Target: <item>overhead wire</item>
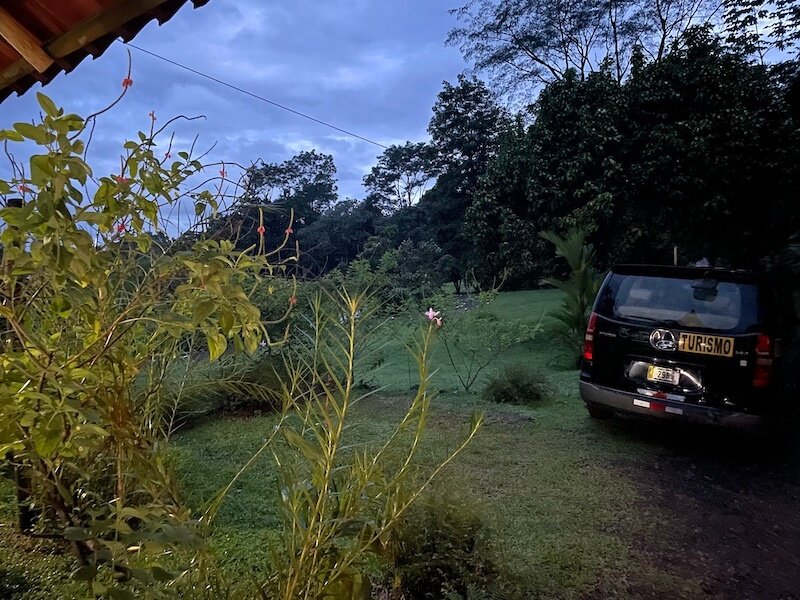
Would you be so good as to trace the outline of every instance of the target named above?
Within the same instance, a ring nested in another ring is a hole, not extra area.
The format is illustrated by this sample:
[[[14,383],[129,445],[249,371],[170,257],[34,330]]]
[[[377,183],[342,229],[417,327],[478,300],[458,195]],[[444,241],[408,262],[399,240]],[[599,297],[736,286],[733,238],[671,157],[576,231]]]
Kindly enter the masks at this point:
[[[138,51],[163,61],[221,85],[229,88],[283,110],[359,140],[369,143],[384,149],[388,148],[387,146],[368,138],[337,126],[297,110],[235,85],[163,56],[129,42],[126,42],[126,45]]]

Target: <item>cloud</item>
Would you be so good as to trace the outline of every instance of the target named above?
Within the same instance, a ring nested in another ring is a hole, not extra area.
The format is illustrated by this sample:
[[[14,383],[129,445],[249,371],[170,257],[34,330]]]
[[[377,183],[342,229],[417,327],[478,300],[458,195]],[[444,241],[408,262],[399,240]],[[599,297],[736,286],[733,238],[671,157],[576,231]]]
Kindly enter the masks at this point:
[[[444,79],[453,80],[464,65],[456,51],[442,44],[454,22],[443,3],[426,0],[408,0],[394,3],[363,0],[296,0],[292,3],[266,3],[260,0],[215,0],[196,10],[187,5],[166,25],[149,24],[133,42],[137,46],[268,99],[387,145],[425,139],[431,108]],[[206,115],[203,120],[175,122],[169,131],[175,133],[174,146],[188,147],[198,135],[198,148],[214,148],[205,160],[248,165],[260,158],[271,163],[286,160],[298,151],[312,149],[333,154],[338,171],[340,196],[364,197],[361,179],[376,161],[382,150],[138,51],[131,48],[133,85],[123,101],[98,120],[89,157],[97,172],[115,172],[123,141],[149,125],[148,113],[155,109],[158,126],[174,115]],[[83,61],[73,73],[60,76],[43,90],[70,111],[86,114],[107,105],[119,94],[128,66],[128,48],[116,42],[100,59]],[[38,86],[21,98],[11,97],[2,104],[0,126],[37,117],[36,93]]]

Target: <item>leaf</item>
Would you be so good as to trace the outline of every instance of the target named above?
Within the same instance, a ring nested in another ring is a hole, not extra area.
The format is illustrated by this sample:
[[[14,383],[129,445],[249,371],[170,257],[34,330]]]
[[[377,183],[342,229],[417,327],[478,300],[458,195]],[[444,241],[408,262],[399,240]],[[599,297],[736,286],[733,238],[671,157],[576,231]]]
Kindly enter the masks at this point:
[[[58,116],[61,111],[57,108],[54,102],[47,96],[41,92],[37,92],[37,99],[39,104],[47,115],[54,118]]]
[[[220,327],[225,334],[229,335],[234,325],[234,317],[232,313],[228,310],[223,310],[220,316],[219,323]]]
[[[109,435],[109,432],[97,425],[89,423],[85,423],[76,427],[76,432],[78,433],[96,436],[99,437],[105,437]]]
[[[192,322],[196,325],[201,323],[207,319],[216,309],[216,305],[213,301],[207,300],[203,300],[194,306],[192,317]]]
[[[260,340],[260,336],[253,332],[248,330],[243,333],[243,340],[245,351],[251,355],[257,351]]]
[[[227,341],[224,335],[217,332],[207,334],[207,343],[209,348],[210,360],[213,361],[219,358],[225,351],[227,347]]]
[[[4,141],[6,140],[16,142],[23,142],[24,138],[21,134],[13,130],[0,130],[0,141]]]
[[[32,430],[31,436],[36,452],[41,456],[46,457],[50,457],[61,444],[62,430],[60,423],[60,419],[56,417],[52,417],[46,426],[41,426]]]
[[[309,442],[293,430],[288,428],[283,429],[283,433],[288,443],[303,454],[309,461],[316,463],[322,461],[322,459],[319,448],[316,448]]]
[[[153,576],[157,581],[162,582],[169,582],[174,579],[174,575],[157,565],[150,568]]]
[[[119,588],[111,588],[108,592],[108,596],[113,600],[135,600],[136,596],[129,591]]]
[[[26,138],[31,139],[36,142],[43,145],[48,142],[48,135],[45,129],[40,126],[35,126],[31,124],[23,122],[18,122],[13,125],[14,129],[20,134]]]
[[[37,155],[30,158],[31,175],[31,180],[35,182],[41,182],[54,176],[55,173],[47,155]]]
[[[52,307],[53,312],[57,315],[63,318],[67,317],[71,314],[72,310],[72,305],[66,297],[62,296],[58,296],[53,300]]]
[[[92,591],[96,596],[100,596],[104,595],[107,591],[107,587],[101,583],[97,581],[92,581]]]

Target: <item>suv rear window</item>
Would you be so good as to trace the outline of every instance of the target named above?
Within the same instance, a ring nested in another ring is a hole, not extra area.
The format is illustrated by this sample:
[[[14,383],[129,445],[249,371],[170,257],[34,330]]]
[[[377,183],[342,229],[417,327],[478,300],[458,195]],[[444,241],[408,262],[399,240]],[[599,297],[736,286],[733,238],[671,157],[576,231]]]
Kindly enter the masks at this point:
[[[603,316],[619,320],[637,323],[646,322],[732,333],[744,333],[759,322],[757,297],[758,285],[748,283],[720,281],[711,278],[695,279],[644,275],[611,273],[607,279],[598,299],[596,311]]]

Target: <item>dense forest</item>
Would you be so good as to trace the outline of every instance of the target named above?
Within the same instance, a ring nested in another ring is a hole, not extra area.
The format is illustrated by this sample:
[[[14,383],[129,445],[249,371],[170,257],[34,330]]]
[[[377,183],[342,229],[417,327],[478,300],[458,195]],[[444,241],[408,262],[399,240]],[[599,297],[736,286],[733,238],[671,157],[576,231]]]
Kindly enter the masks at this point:
[[[792,264],[795,238],[800,228],[796,191],[800,166],[800,82],[795,49],[798,9],[792,1],[777,5],[691,0],[562,3],[552,0],[475,0],[454,11],[459,23],[448,38],[475,66],[475,72],[444,83],[431,112],[428,140],[387,147],[364,179],[364,199],[339,199],[333,157],[311,150],[274,164],[256,163],[247,172],[243,194],[232,211],[208,225],[211,231],[234,233],[243,249],[259,242],[258,226],[263,224],[268,248],[290,241],[283,252],[299,252],[295,275],[313,278],[362,258],[374,268],[392,271],[397,279],[420,277],[433,282],[451,281],[459,291],[468,282],[482,288],[503,282],[509,289],[534,287],[557,267],[551,246],[538,235],[543,230],[563,231],[575,225],[587,232],[602,267],[618,262],[678,262],[686,264],[705,258],[715,264],[741,266]],[[766,18],[772,27],[755,27]]]

